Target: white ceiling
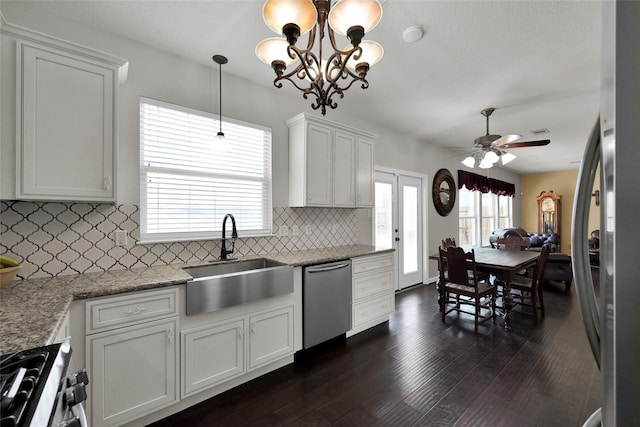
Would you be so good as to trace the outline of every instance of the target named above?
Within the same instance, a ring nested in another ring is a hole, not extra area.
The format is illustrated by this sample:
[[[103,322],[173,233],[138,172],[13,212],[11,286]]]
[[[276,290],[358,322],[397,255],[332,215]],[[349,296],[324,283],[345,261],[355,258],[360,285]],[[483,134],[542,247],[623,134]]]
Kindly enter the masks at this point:
[[[485,133],[485,120],[479,112],[486,107],[498,108],[491,118],[491,134],[518,133],[523,135],[522,141],[551,138],[550,146],[512,150],[519,157],[508,166],[513,172],[528,173],[577,168],[589,132],[598,112],[600,64],[601,1],[563,1],[551,0],[419,1],[385,0],[382,22],[364,37],[382,43],[386,55],[369,73],[370,88],[364,91],[354,85],[338,103],[338,110],[347,109],[354,115],[440,146],[469,148],[457,149],[461,160],[472,147],[474,138]],[[210,66],[212,54],[222,54],[230,58],[223,70],[270,87],[275,75],[270,67],[260,62],[254,54],[255,45],[264,38],[274,36],[261,19],[262,1],[235,0],[165,1],[70,1],[54,0],[31,4],[67,17]],[[413,25],[421,26],[426,33],[420,41],[408,45],[402,39],[402,30]],[[537,138],[530,131],[547,127],[552,133]],[[297,90],[286,84],[283,90],[295,95]],[[337,121],[334,110],[326,115]]]

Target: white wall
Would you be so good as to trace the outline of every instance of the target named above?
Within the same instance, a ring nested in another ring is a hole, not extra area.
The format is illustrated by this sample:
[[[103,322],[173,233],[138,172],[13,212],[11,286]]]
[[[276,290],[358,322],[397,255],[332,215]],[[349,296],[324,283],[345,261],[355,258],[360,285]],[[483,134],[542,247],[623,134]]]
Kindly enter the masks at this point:
[[[216,64],[206,67],[150,47],[70,21],[61,20],[38,12],[37,3],[19,2],[0,6],[6,21],[129,59],[128,81],[121,87],[119,108],[118,203],[138,203],[139,119],[139,97],[144,96],[203,110],[218,114],[217,87],[218,77]],[[288,186],[288,157],[286,120],[302,111],[320,114],[311,110],[310,103],[291,87],[276,90],[268,80],[264,85],[258,85],[232,75],[223,73],[223,115],[271,127],[273,134],[273,206],[287,206]],[[429,176],[429,186],[434,173],[442,167],[448,168],[455,176],[461,165],[459,155],[373,123],[364,122],[351,115],[348,110],[348,101],[326,114],[329,119],[377,134],[376,149],[376,165],[420,173]],[[0,126],[1,146],[0,199],[12,199],[15,194],[15,44],[6,37],[2,37],[0,75],[1,113]],[[434,254],[442,236],[457,236],[457,209],[447,217],[439,217],[429,200],[427,214],[429,225],[429,251]],[[370,219],[366,212],[358,214],[359,242],[366,243],[370,242]],[[520,176],[495,168],[488,171],[491,177],[515,183],[518,195],[520,191]],[[514,216],[519,222],[520,214],[519,197],[515,197]],[[430,276],[435,276],[434,265],[430,265]]]

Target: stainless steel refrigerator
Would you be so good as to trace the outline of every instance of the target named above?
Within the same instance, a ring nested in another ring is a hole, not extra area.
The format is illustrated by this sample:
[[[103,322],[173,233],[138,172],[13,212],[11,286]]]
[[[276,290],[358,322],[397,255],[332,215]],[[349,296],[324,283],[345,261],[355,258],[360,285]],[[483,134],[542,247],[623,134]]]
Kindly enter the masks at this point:
[[[602,408],[585,421],[585,426],[640,426],[640,46],[640,1],[604,1],[600,115],[592,131],[581,166],[573,214],[572,241],[572,255],[576,286],[586,332],[602,376],[603,397]],[[600,243],[600,286],[598,299],[593,287],[588,252],[587,213],[589,209],[593,183],[598,172],[600,176],[601,196]]]

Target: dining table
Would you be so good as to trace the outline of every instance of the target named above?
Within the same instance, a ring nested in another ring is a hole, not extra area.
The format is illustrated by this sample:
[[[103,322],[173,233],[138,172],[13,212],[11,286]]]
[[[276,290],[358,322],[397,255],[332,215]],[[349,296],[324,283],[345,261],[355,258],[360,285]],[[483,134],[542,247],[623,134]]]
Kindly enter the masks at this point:
[[[510,331],[512,327],[511,310],[514,305],[510,287],[514,277],[517,272],[528,269],[536,265],[541,252],[528,250],[516,251],[511,251],[501,250],[489,247],[482,247],[462,246],[466,253],[473,249],[475,256],[476,268],[480,271],[485,271],[495,276],[495,280],[500,282],[503,287],[503,303],[504,325],[506,331]],[[438,283],[439,306],[442,307],[441,302],[444,297],[443,292],[444,287],[441,282],[444,278],[441,273]],[[429,260],[437,260],[439,263],[439,254],[434,254],[429,256]]]

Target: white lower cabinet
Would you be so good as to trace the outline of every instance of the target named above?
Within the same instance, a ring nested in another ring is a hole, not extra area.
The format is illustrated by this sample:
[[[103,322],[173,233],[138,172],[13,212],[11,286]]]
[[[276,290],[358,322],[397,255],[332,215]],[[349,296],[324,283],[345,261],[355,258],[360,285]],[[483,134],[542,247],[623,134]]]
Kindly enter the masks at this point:
[[[388,320],[390,314],[395,311],[394,261],[393,252],[360,257],[352,259],[352,328],[346,335],[351,336]]]
[[[293,353],[294,347],[293,305],[276,309],[201,326],[181,332],[182,358],[182,398],[187,397],[206,389],[217,385]]]
[[[186,287],[182,285],[73,302],[71,313],[74,352],[77,368],[86,368],[90,379],[86,406],[89,423],[92,427],[115,426],[144,426],[287,364],[293,362],[293,353],[301,347],[301,336],[296,339],[296,316],[300,302],[293,293],[194,316],[185,316]],[[57,336],[65,337],[70,334],[64,324]]]
[[[287,355],[293,353],[294,347],[293,306],[289,306],[283,308],[252,316],[249,319],[250,328],[249,341],[249,370],[254,369]]]
[[[155,411],[178,401],[177,373],[178,361],[178,347],[177,342],[178,318],[173,317],[86,336],[86,345],[88,368],[90,373],[91,425],[95,427],[117,425]]]
[[[220,324],[208,325],[181,332],[182,352],[182,398],[245,373],[244,318],[236,321]]]

